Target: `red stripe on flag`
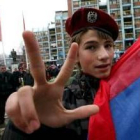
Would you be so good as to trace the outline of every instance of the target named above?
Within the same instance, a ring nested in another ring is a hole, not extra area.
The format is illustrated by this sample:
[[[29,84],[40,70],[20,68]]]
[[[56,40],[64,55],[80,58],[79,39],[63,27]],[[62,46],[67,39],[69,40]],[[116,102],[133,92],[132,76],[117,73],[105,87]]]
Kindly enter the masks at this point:
[[[93,103],[98,105],[100,109],[99,113],[97,113],[97,114],[90,117],[89,126],[89,131],[88,140],[115,140],[115,134],[114,125],[112,120],[112,116],[110,111],[109,98],[109,94],[108,94],[110,89],[109,84],[105,81],[102,80],[100,84],[100,87],[97,94],[96,93],[96,97],[94,101],[95,102]]]

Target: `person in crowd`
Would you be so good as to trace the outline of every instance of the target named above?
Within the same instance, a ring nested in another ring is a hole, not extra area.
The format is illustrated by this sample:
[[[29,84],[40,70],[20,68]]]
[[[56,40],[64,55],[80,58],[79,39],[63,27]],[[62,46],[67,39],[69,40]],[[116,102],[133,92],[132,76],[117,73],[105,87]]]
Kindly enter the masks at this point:
[[[21,87],[18,91],[13,93],[8,99],[6,105],[6,110],[8,115],[11,119],[8,124],[3,135],[2,140],[25,140],[46,139],[77,140],[87,140],[88,134],[88,128],[89,116],[99,113],[99,107],[93,104],[96,93],[99,87],[100,80],[106,78],[110,75],[114,53],[114,41],[117,39],[119,30],[117,24],[111,16],[101,10],[93,8],[79,8],[73,15],[67,19],[66,24],[66,32],[71,36],[70,48],[68,53],[67,58],[60,71],[58,75],[52,83],[48,83],[46,80],[45,71],[45,67],[40,55],[39,51],[39,47],[32,32],[26,31],[22,34],[26,45],[26,49],[29,57],[31,67],[31,71],[33,75],[35,82],[34,87],[27,86]],[[71,75],[75,64],[79,67],[79,72],[74,76],[73,80],[70,85],[65,86]]]
[[[23,77],[24,85],[24,86],[27,85],[33,86],[34,84],[34,80],[31,73],[30,74],[30,69],[29,69],[27,70],[26,71],[26,72]]]
[[[44,64],[45,66],[46,78],[47,81],[51,80],[51,78],[50,71],[51,71],[49,67],[49,65]]]
[[[23,65],[19,65],[19,79],[20,87],[23,86],[24,86],[24,77],[26,74],[26,72],[22,66]]]
[[[13,83],[12,74],[9,72],[7,70],[5,65],[1,65],[3,66],[0,66],[1,71],[0,74],[0,125],[3,124],[4,124],[5,118],[4,119],[5,113],[5,104],[7,99],[12,92],[14,92]]]
[[[54,78],[58,75],[59,71],[58,67],[54,64],[53,63],[50,67],[50,75],[53,79]]]
[[[17,91],[21,85],[19,78],[20,78],[20,74],[19,69],[15,68],[15,69],[12,74],[13,79],[13,83],[14,91]]]

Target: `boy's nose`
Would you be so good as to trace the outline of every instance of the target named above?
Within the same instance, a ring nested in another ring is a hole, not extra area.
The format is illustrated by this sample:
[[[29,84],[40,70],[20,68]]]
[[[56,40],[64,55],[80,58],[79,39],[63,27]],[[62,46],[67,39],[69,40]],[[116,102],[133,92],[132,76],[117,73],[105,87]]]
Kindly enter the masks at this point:
[[[100,51],[99,49],[98,59],[107,59],[109,56],[108,51],[103,47],[101,47]]]

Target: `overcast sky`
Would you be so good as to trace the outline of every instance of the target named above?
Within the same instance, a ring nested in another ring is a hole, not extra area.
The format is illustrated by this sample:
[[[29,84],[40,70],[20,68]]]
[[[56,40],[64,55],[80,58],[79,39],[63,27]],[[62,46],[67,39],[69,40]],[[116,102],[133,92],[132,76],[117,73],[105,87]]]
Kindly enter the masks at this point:
[[[19,51],[19,46],[22,41],[23,23],[22,15],[24,15],[26,30],[32,30],[32,28],[43,28],[47,27],[48,23],[55,20],[54,19],[55,11],[62,10],[67,10],[67,0],[49,0],[51,1],[45,0],[0,0],[0,12],[2,31],[2,43],[0,43],[0,55],[2,52],[3,51],[1,46],[3,46],[6,54],[10,54],[10,53],[13,48],[18,51]]]
[[[54,21],[55,10],[56,11],[63,10],[67,10],[67,0],[0,0],[0,15],[2,30],[2,42],[0,42],[0,54],[3,52],[2,47],[3,46],[4,47],[4,51],[6,54],[10,54],[10,53],[13,48],[17,51],[20,51],[19,47],[22,41],[23,23],[23,15],[24,15],[26,30],[32,30],[32,28],[46,28],[49,22]],[[101,0],[103,3],[107,0]]]

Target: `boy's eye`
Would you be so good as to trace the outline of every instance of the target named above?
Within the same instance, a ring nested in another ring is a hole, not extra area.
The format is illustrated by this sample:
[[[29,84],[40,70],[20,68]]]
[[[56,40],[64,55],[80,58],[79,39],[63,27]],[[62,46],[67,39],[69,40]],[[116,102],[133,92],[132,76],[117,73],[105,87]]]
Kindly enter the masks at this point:
[[[95,50],[97,47],[98,46],[92,45],[88,46],[87,45],[86,49]]]
[[[106,43],[105,48],[112,48],[113,46],[113,44],[107,44]]]

